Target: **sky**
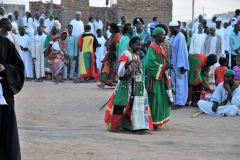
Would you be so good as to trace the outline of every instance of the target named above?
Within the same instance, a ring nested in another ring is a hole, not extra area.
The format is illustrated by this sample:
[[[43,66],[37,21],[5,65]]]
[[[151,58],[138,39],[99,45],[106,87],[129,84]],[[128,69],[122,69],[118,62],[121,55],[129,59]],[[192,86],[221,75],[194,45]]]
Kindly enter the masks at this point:
[[[240,0],[194,0],[195,2],[195,12],[194,17],[198,17],[199,13],[202,13],[206,14],[205,18],[210,18],[215,14],[222,13],[226,13],[229,11],[234,11],[237,9],[236,7],[240,8]],[[184,21],[191,20],[192,16],[192,0],[173,0],[173,20],[177,20]],[[29,0],[0,0],[0,2],[6,3],[21,4],[26,4],[26,9],[29,9],[28,4]],[[106,0],[90,0],[90,5],[100,7],[105,5]],[[61,0],[53,0],[54,3],[58,3],[59,4]],[[33,1],[39,1],[37,0],[30,0]],[[204,7],[204,12],[203,10]]]

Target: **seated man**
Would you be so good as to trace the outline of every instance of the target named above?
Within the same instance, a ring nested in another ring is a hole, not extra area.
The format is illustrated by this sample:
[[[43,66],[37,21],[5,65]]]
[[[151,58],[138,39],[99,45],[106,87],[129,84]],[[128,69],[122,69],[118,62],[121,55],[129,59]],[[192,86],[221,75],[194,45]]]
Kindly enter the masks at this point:
[[[188,103],[192,102],[192,106],[197,107],[197,103],[199,99],[201,90],[203,89],[206,90],[210,90],[208,81],[209,73],[211,66],[217,62],[217,56],[213,54],[211,54],[208,56],[206,56],[202,54],[189,54],[188,58],[189,62],[189,66],[190,70],[188,72],[188,91]]]
[[[198,101],[198,105],[201,111],[207,114],[219,116],[229,116],[227,117],[235,116],[239,114],[240,114],[240,88],[238,82],[234,81],[234,77],[235,73],[233,70],[226,70],[224,74],[224,82],[221,82],[216,88],[212,96],[210,101],[208,101],[202,100]]]

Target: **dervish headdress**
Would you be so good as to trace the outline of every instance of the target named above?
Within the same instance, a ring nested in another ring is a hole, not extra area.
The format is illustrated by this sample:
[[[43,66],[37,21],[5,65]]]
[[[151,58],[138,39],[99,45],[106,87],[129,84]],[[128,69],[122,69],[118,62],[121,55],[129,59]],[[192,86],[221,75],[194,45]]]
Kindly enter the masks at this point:
[[[235,75],[235,72],[233,70],[229,69],[225,71],[224,74],[228,74]]]
[[[166,31],[162,28],[160,27],[158,27],[154,29],[152,35],[154,36],[162,33]]]

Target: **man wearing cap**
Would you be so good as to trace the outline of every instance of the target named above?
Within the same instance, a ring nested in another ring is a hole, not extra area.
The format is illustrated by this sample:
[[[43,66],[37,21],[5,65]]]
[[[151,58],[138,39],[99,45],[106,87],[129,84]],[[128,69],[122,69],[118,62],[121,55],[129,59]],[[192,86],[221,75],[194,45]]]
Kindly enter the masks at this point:
[[[207,35],[204,33],[203,32],[203,25],[200,23],[198,26],[198,32],[194,33],[192,36],[190,47],[189,52],[191,54],[200,54],[201,52],[201,50],[203,46],[204,41]]]
[[[155,41],[152,35],[153,30],[156,28],[157,24],[158,23],[152,22],[151,22],[149,26],[150,30],[149,29],[150,34],[148,34],[144,37],[143,41],[146,46],[149,47],[150,44]]]
[[[184,35],[180,32],[179,25],[177,21],[172,21],[171,23],[170,21],[169,27],[171,34],[172,35],[170,40],[172,44],[172,50],[173,56],[171,60],[171,62],[174,66],[176,72],[171,71],[171,76],[173,80],[174,89],[176,93],[174,97],[174,102],[177,108],[185,105],[187,101],[187,96],[188,86],[187,71],[189,70],[188,55],[187,46],[186,41]]]
[[[82,21],[80,20],[81,16],[81,12],[77,11],[79,12],[76,12],[76,18],[71,21],[70,23],[73,27],[72,35],[76,36],[78,39],[84,32],[84,25]]]
[[[29,36],[25,34],[25,28],[24,26],[20,26],[19,29],[19,34],[16,36],[20,46],[21,50],[22,50],[23,60],[25,68],[25,75],[26,81],[30,80],[30,81],[34,78],[33,71],[32,58],[31,54],[32,50],[32,42]]]
[[[236,62],[235,60],[236,56],[240,54],[240,24],[236,24],[235,23],[234,28],[233,32],[230,35],[230,40],[231,56],[231,67],[232,69],[235,65],[236,67]]]
[[[54,14],[52,13],[50,13],[49,16],[45,21],[45,25],[48,26],[48,27],[51,31],[53,24],[54,26]]]
[[[18,27],[17,23],[12,20],[12,13],[9,13],[8,16],[9,21],[10,20],[12,27],[12,31],[14,34],[18,34],[19,33],[18,28]]]
[[[220,116],[225,116],[232,117],[240,114],[240,89],[239,85],[234,79],[235,72],[232,70],[226,70],[224,74],[224,82],[220,83],[216,88],[210,100],[211,101],[201,100],[198,103],[199,108],[203,113],[211,115]]]
[[[18,11],[14,11],[14,15],[12,19],[13,19],[13,21],[17,23],[18,27],[23,25],[23,21],[22,17],[19,17],[19,15]]]
[[[222,40],[222,56],[226,56],[227,52],[228,54],[229,46],[229,36],[226,30],[226,28],[225,30],[222,26],[221,28],[222,20],[221,18],[217,18],[216,21],[216,34],[221,36]]]
[[[152,27],[155,26],[153,29],[157,26],[155,25],[158,25],[159,24],[158,19],[157,17],[153,17],[152,22],[147,25],[148,31],[150,34],[151,32],[150,30],[152,25]]]
[[[203,18],[203,14],[201,12],[198,17],[198,21],[195,22],[192,29],[193,34],[198,32],[198,26],[201,22]]]
[[[128,49],[128,44],[133,34],[133,26],[129,23],[125,23],[125,25],[123,27],[122,33],[123,35],[120,40],[118,45],[116,55],[117,53],[117,59],[119,59],[123,52]]]
[[[153,30],[153,34],[152,34],[155,40],[155,42],[150,44],[145,60],[145,67],[148,74],[146,78],[146,87],[148,94],[148,99],[151,112],[154,129],[155,130],[159,130],[158,126],[159,127],[162,126],[170,120],[170,112],[171,108],[174,104],[173,103],[172,90],[170,80],[171,79],[169,75],[170,75],[169,70],[173,69],[173,65],[167,63],[166,59],[167,53],[166,55],[165,45],[163,44],[165,37],[165,32],[163,28],[158,27]]]
[[[0,7],[0,20],[3,18],[7,18],[7,15],[5,13],[5,8],[4,7]]]
[[[204,19],[201,21],[201,23],[203,26],[203,31],[206,35],[207,33],[207,28],[208,30],[207,21],[208,20]]]

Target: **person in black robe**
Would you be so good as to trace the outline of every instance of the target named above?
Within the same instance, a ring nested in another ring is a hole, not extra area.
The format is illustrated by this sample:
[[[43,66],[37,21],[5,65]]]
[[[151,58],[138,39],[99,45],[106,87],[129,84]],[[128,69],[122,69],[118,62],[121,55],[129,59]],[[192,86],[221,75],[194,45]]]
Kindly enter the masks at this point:
[[[23,62],[16,49],[14,45],[11,41],[4,37],[0,35],[0,83],[2,87],[2,94],[7,104],[0,103],[0,160],[21,160],[20,147],[18,133],[17,124],[14,107],[15,103],[14,102],[14,95],[20,92],[23,86],[24,82],[24,66]]]

